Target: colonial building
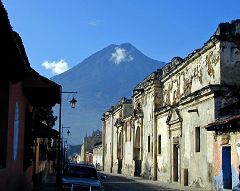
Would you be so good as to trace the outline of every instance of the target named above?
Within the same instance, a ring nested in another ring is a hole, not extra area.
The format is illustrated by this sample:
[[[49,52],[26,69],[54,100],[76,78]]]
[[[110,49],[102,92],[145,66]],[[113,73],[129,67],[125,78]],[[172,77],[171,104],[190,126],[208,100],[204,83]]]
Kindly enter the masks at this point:
[[[81,152],[80,159],[81,157],[81,162],[84,162],[90,164],[94,164],[93,157],[93,149],[95,144],[102,142],[102,132],[98,130],[95,131],[94,130],[91,136],[86,136],[84,137],[84,141],[82,145],[81,146]]]
[[[201,48],[188,55],[186,59],[174,59],[162,69],[163,71],[161,82],[163,86],[162,91],[162,107],[156,112],[157,130],[156,138],[158,144],[157,161],[157,176],[159,180],[175,182],[185,185],[196,186],[206,188],[212,188],[214,181],[213,170],[214,160],[213,149],[214,137],[211,131],[206,131],[205,126],[219,118],[219,110],[225,102],[225,96],[230,93],[232,88],[240,85],[239,70],[238,70],[240,58],[239,52],[240,28],[240,19],[229,23],[220,24],[215,33],[205,45]]]
[[[129,137],[124,138],[124,132],[131,131],[130,126],[124,126],[124,120],[126,123],[126,117],[130,116],[133,112],[132,105],[132,100],[130,99],[122,98],[116,105],[111,107],[109,111],[105,112],[102,119],[103,123],[103,139],[102,137],[103,143],[102,141],[103,147],[103,167],[105,171],[110,172],[121,173],[122,171],[122,164],[130,166],[130,169],[133,168],[132,165],[133,162],[130,156],[131,161],[125,162],[125,152],[128,155],[132,153],[131,148],[133,147],[130,145],[126,145],[131,143],[127,143],[129,141]],[[125,143],[123,147],[123,140],[126,144]],[[123,160],[124,158],[124,162],[123,164]],[[125,146],[130,146],[128,147]]]
[[[228,118],[227,123],[223,118],[230,117],[222,112],[222,108],[235,102],[239,99],[233,93],[240,85],[240,72],[239,68],[240,60],[240,20],[236,20],[229,23],[221,23],[211,38],[206,42],[202,48],[196,50],[183,59],[179,57],[174,58],[161,69],[155,71],[134,88],[132,105],[133,113],[127,118],[118,114],[118,107],[114,107],[104,114],[103,123],[103,137],[104,163],[104,170],[115,172],[116,166],[122,166],[122,171],[130,175],[139,175],[148,178],[168,182],[174,182],[186,186],[202,187],[203,189],[222,188],[233,188],[238,182],[238,167],[239,163],[238,146],[239,137],[236,133],[237,125],[236,119],[239,115]],[[127,126],[128,122],[132,133],[130,144],[122,137],[127,136],[123,129]],[[126,168],[121,163],[128,160],[127,164],[132,166],[132,171],[125,171]],[[118,129],[113,125],[117,123],[119,117],[121,122]],[[126,146],[131,152],[122,152]],[[230,124],[234,122],[234,129]],[[119,155],[118,149],[122,149]],[[226,178],[231,175],[232,178]]]
[[[133,157],[135,165],[135,172],[134,170],[135,175],[140,175],[147,178],[153,178],[154,162],[154,149],[156,149],[153,144],[154,138],[154,133],[156,130],[155,111],[160,107],[161,101],[161,88],[160,90],[161,85],[160,81],[162,74],[162,70],[158,70],[152,73],[133,89],[133,105],[134,109],[133,120],[133,139],[134,143],[133,152]]]

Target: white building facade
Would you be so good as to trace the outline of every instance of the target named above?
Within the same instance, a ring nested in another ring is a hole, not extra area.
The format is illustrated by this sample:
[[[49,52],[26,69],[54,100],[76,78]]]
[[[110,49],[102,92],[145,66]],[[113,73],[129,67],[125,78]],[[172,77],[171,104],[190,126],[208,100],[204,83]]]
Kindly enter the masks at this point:
[[[118,104],[109,111],[104,114],[103,123],[103,131],[105,144],[103,146],[104,154],[104,170],[111,172],[145,177],[146,178],[167,182],[174,182],[186,186],[200,187],[204,189],[216,189],[216,185],[221,184],[220,188],[224,188],[224,180],[219,180],[219,174],[222,171],[215,167],[214,154],[214,147],[217,138],[212,130],[207,131],[206,127],[218,119],[220,110],[226,102],[225,96],[230,94],[232,87],[240,87],[240,20],[236,20],[229,23],[221,23],[212,37],[206,42],[202,48],[196,50],[184,59],[177,57],[173,58],[170,63],[166,64],[163,68],[152,73],[134,88],[132,106],[133,111],[130,115],[122,116],[122,108]],[[232,187],[236,186],[237,182],[234,177],[231,186]],[[236,166],[236,159],[234,159],[234,166]]]

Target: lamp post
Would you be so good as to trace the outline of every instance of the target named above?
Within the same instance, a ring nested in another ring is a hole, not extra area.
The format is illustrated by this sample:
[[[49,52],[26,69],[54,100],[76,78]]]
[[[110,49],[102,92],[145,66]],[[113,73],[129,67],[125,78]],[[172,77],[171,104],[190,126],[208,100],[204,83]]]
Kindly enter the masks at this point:
[[[68,141],[66,140],[64,141],[63,130],[64,129],[68,129],[67,132],[68,137],[70,133],[69,129],[72,127],[66,127],[62,125],[62,143],[64,142],[64,144],[63,144],[61,150],[62,148],[62,152],[63,150],[61,157],[62,155],[63,163],[64,166],[65,162],[65,143]]]
[[[64,142],[63,147],[63,158],[65,164],[66,155],[67,143],[67,138]]]
[[[62,114],[62,94],[71,94],[78,93],[74,91],[70,92],[62,91],[62,88],[60,91],[60,96],[59,113],[59,129],[58,146],[58,154],[57,167],[57,171],[56,182],[59,188],[60,184],[61,178],[61,167],[62,169],[61,161],[62,145],[61,138],[62,138],[61,134],[62,128],[61,130],[62,126],[62,118],[61,120]],[[72,100],[69,101],[72,108],[75,108],[77,101],[73,96]]]

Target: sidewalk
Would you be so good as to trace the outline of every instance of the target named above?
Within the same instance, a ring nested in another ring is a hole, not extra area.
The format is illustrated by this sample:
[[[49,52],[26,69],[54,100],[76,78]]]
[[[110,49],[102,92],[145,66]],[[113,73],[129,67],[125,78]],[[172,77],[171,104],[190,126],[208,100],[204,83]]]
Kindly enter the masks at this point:
[[[183,186],[177,183],[168,183],[157,181],[150,180],[146,179],[144,179],[141,177],[137,177],[127,176],[120,174],[107,173],[107,172],[102,171],[100,172],[107,175],[105,176],[117,176],[126,178],[132,180],[136,182],[147,184],[151,184],[151,185],[164,187],[177,190],[181,190],[198,191],[211,191],[209,190],[205,190],[207,189],[193,187],[187,186]]]
[[[54,175],[49,175],[47,178],[46,182],[41,184],[41,185],[33,189],[32,191],[56,191],[56,176]]]

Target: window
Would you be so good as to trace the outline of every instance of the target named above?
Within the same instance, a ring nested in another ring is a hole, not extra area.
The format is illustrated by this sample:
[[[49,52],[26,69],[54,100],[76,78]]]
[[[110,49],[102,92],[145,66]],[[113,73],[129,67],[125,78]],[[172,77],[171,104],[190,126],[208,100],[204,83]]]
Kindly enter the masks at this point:
[[[161,135],[158,135],[158,154],[161,154]]]
[[[150,136],[148,136],[148,152],[150,152]]]
[[[195,130],[195,150],[196,152],[200,152],[200,127],[196,127]]]

